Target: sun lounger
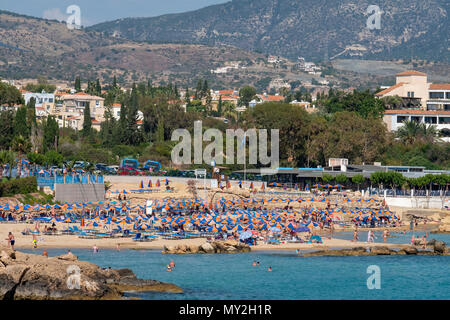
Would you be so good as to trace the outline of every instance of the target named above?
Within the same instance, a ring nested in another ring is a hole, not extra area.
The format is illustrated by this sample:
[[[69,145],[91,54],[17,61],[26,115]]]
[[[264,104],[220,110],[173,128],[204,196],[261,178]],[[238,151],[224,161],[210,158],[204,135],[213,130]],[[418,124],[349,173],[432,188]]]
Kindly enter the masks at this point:
[[[267,242],[268,244],[272,244],[277,245],[281,244],[280,240],[276,239],[268,239]]]

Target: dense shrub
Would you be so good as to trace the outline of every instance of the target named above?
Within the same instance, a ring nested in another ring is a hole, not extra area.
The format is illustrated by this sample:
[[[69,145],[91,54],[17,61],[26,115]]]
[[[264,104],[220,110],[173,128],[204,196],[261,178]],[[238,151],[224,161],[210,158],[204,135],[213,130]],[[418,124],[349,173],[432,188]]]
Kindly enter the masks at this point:
[[[13,196],[17,194],[25,194],[37,192],[37,182],[36,177],[27,177],[25,178],[13,179],[0,182],[0,196],[4,197],[7,196]]]

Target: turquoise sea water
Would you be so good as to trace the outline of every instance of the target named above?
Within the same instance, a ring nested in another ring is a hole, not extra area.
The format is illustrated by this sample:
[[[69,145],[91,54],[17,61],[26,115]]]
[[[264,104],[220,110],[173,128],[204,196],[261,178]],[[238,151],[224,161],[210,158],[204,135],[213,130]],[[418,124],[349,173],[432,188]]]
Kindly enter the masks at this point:
[[[154,250],[103,250],[95,254],[89,249],[73,249],[72,252],[78,256],[80,260],[86,260],[104,267],[119,268],[130,268],[141,278],[158,280],[173,283],[183,288],[184,294],[149,293],[129,294],[144,299],[168,299],[255,300],[347,299],[367,299],[371,300],[384,299],[450,299],[450,256],[378,256],[356,257],[315,257],[303,258],[296,256],[295,251],[271,251],[231,254],[164,255]],[[381,273],[381,289],[368,290],[367,285],[368,274],[366,269],[372,265],[379,266]],[[175,271],[166,272],[166,265],[173,259],[176,264]],[[64,254],[66,250],[50,249],[49,256]],[[260,261],[260,267],[252,267],[252,261]],[[450,240],[450,235],[440,235],[441,240]],[[270,265],[272,272],[266,271]],[[34,253],[39,253],[43,250],[39,249]]]
[[[404,244],[410,244],[413,233],[409,232],[405,234],[398,232],[391,232],[391,236],[387,238],[387,243]],[[446,242],[446,246],[450,246],[450,234],[433,234],[428,231],[428,240],[434,239]],[[353,239],[353,231],[346,232],[339,232],[334,234],[333,237],[338,239],[351,240]],[[375,236],[374,243],[383,243],[384,241],[382,231],[375,231]],[[367,235],[368,231],[359,231],[359,241],[367,242]],[[414,232],[415,239],[420,238],[425,235],[425,231]]]

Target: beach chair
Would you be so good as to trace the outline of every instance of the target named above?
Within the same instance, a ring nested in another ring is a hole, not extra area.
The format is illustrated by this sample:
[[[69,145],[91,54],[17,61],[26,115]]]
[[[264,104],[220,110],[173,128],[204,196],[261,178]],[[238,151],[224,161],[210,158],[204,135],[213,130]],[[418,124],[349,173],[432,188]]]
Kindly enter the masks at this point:
[[[278,245],[282,243],[277,239],[268,239],[267,242],[269,244]]]
[[[141,233],[137,233],[133,239],[131,240],[136,241],[141,241],[142,237],[141,239]]]

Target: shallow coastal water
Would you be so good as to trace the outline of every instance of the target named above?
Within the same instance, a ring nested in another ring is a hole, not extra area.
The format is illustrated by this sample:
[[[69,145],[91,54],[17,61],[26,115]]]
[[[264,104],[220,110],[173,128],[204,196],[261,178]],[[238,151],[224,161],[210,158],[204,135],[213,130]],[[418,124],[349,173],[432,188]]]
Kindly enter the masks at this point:
[[[271,251],[231,254],[165,255],[155,250],[103,250],[99,252],[94,254],[89,249],[73,249],[72,252],[78,256],[80,260],[86,260],[104,267],[119,268],[130,268],[141,278],[158,280],[173,283],[183,288],[184,294],[150,293],[128,294],[145,299],[207,299],[220,300],[237,299],[241,300],[264,299],[273,300],[288,299],[450,299],[450,256],[375,256],[353,257],[317,257],[299,258],[294,251]],[[371,265],[378,265],[381,271],[381,289],[368,290],[367,285],[368,274],[366,269]],[[166,265],[173,259],[176,264],[175,271],[166,272]],[[49,256],[64,254],[67,250],[49,249]],[[252,267],[253,261],[260,261],[260,267]],[[41,253],[42,249],[23,251]],[[266,271],[270,265],[272,272]]]

